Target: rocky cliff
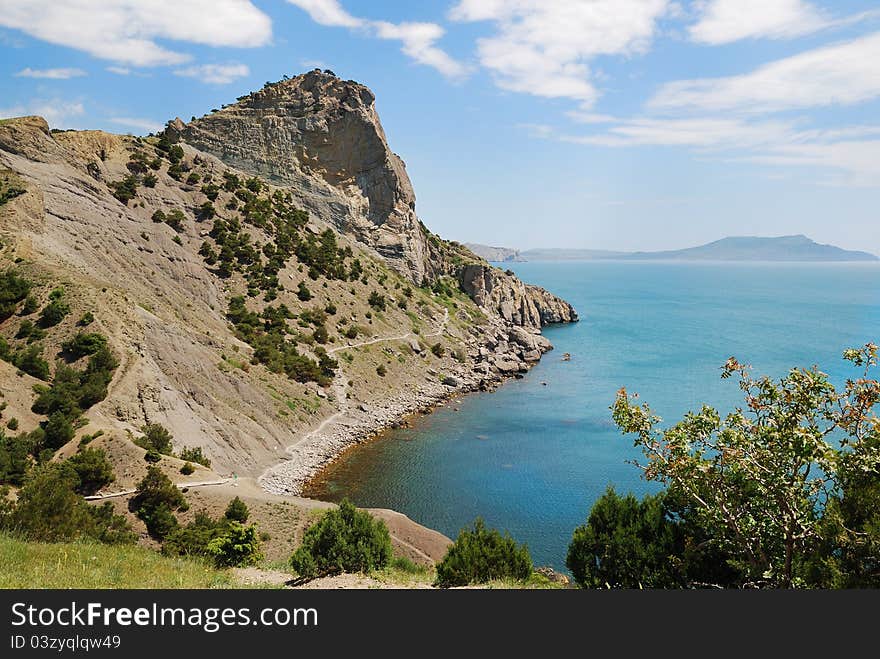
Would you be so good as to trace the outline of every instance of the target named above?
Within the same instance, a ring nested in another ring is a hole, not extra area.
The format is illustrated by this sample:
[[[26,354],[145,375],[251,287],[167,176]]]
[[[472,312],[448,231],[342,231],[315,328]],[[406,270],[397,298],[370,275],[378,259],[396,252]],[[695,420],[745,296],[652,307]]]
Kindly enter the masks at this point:
[[[484,264],[473,264],[462,267],[460,275],[460,282],[463,289],[479,306],[496,314],[513,325],[531,328],[538,328],[549,324],[573,322],[578,320],[577,313],[571,305],[540,287],[525,284],[511,274]]]
[[[366,86],[317,70],[265,86],[262,90],[240,97],[237,102],[185,124],[179,118],[168,124],[167,134],[242,170],[255,173],[292,190],[300,205],[332,223],[337,229],[369,247],[416,285],[435,282],[440,276],[456,277],[465,291],[487,290],[492,293],[473,298],[490,313],[497,312],[509,322],[535,329],[551,322],[569,322],[578,318],[569,305],[544,290],[528,287],[499,271],[491,275],[485,262],[462,245],[440,240],[423,226],[415,211],[415,195],[402,159],[391,151],[375,107],[375,96]],[[482,269],[483,288],[474,281],[476,269]]]

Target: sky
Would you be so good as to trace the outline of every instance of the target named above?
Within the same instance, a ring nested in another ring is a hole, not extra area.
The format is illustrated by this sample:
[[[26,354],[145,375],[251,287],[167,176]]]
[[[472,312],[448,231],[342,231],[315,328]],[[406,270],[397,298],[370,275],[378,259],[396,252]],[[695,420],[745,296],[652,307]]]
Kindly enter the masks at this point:
[[[391,148],[404,159],[417,195],[417,211],[427,225],[445,238],[519,248],[556,247],[631,250],[671,249],[696,245],[730,235],[806,235],[820,242],[880,253],[880,3],[874,0],[424,0],[417,3],[379,0],[0,0],[0,117],[40,114],[54,127],[144,134],[159,130],[169,118],[199,116],[271,81],[319,67],[371,87]]]

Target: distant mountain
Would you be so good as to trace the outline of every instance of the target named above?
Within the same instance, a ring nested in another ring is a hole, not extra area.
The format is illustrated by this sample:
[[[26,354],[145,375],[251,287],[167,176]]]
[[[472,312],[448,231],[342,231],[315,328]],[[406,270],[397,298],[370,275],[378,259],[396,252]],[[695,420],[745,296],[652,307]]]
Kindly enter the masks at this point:
[[[878,257],[867,252],[847,250],[831,245],[817,243],[803,235],[775,237],[728,237],[703,245],[686,249],[650,252],[635,252],[621,258],[644,260],[695,260],[728,261],[814,261],[818,262],[841,261],[877,261]]]
[[[478,256],[490,262],[512,262],[523,261],[524,259],[520,257],[519,251],[515,249],[502,247],[496,247],[475,243],[465,243],[465,246]]]
[[[559,248],[542,248],[520,251],[503,248],[483,247],[487,252],[482,253],[467,245],[476,253],[490,261],[548,261],[619,260],[674,260],[707,261],[846,262],[880,260],[876,255],[867,252],[847,250],[831,245],[817,243],[804,235],[775,237],[728,237],[703,245],[684,249],[647,252],[627,252],[603,250]],[[511,253],[515,258],[505,257]],[[486,254],[496,257],[490,259]]]

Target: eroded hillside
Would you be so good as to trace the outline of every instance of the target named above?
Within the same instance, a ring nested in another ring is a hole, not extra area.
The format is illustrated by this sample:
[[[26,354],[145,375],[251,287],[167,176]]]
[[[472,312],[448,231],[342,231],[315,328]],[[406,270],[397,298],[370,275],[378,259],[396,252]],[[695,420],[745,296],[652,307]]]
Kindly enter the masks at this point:
[[[62,345],[82,330],[76,325],[87,312],[118,362],[104,398],[86,409],[73,438],[60,452],[73,453],[84,435],[100,434],[97,445],[112,446],[119,486],[129,485],[144,474],[144,450],[133,443],[146,423],[159,423],[172,430],[175,452],[198,446],[211,463],[202,476],[263,476],[262,485],[275,492],[297,492],[302,481],[345,446],[457,391],[492,387],[502,379],[526,370],[550,345],[539,333],[540,325],[577,319],[569,304],[487,265],[462,246],[438,239],[419,222],[404,165],[387,147],[369,89],[316,71],[266,88],[187,126],[176,120],[162,136],[141,138],[90,131],[52,132],[41,118],[31,117],[0,122],[2,271],[28,279],[38,309],[49,303],[54,291],[62,290],[69,312],[43,336],[21,331],[31,321],[22,299],[0,325],[11,356],[28,349],[47,363],[47,370],[35,377],[8,363],[0,364],[0,384],[20,434],[49,422],[35,405],[34,384],[50,385],[68,359]],[[176,475],[181,461],[165,455],[162,464]]]

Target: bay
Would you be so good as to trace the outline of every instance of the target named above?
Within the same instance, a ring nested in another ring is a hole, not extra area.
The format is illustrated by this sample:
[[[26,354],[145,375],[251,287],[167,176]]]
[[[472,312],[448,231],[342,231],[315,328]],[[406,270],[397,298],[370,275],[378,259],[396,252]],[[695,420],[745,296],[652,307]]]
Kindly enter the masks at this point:
[[[397,430],[350,452],[324,473],[325,480],[309,495],[336,501],[346,496],[360,506],[393,508],[452,537],[478,516],[529,545],[535,564],[564,569],[565,553],[573,529],[585,519],[592,504],[611,483],[620,492],[644,493],[655,489],[629,461],[639,457],[630,439],[621,435],[612,422],[609,409],[620,386],[637,393],[670,423],[704,403],[729,411],[742,400],[735,381],[720,379],[720,368],[730,355],[752,365],[756,374],[783,375],[792,367],[816,364],[838,384],[855,374],[840,357],[844,349],[880,339],[880,265],[873,263],[821,264],[775,263],[593,262],[503,264],[527,282],[538,284],[572,302],[582,317],[581,323],[544,329],[556,348],[521,380],[511,380],[494,393],[468,395],[418,421],[412,429]]]

